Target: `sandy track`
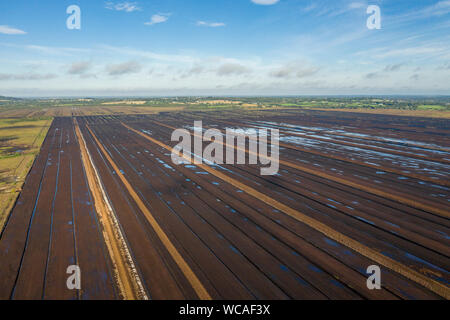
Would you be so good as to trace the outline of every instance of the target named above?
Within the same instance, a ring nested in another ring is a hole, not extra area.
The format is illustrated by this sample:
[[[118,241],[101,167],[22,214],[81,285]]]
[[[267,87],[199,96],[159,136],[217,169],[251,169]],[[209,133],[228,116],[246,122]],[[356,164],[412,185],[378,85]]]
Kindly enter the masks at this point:
[[[105,240],[114,266],[115,276],[120,292],[124,300],[148,299],[147,295],[143,287],[127,245],[114,212],[105,193],[98,173],[93,163],[85,142],[75,118],[74,120],[75,128],[80,147],[83,163],[85,168],[90,189],[93,196],[96,209],[103,227]]]

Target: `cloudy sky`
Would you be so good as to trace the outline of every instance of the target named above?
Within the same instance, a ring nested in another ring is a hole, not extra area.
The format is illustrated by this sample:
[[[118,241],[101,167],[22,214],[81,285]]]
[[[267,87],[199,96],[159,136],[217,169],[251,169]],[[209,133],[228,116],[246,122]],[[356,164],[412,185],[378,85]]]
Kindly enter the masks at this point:
[[[450,0],[242,0],[141,0],[132,2],[92,0],[0,0],[0,95],[20,96],[137,96],[178,95],[294,95],[359,94],[450,94]],[[71,5],[78,5],[81,10],[81,30],[71,30],[66,27],[67,9]],[[381,10],[381,29],[368,30],[366,22],[370,15],[366,12],[369,5],[378,5]]]

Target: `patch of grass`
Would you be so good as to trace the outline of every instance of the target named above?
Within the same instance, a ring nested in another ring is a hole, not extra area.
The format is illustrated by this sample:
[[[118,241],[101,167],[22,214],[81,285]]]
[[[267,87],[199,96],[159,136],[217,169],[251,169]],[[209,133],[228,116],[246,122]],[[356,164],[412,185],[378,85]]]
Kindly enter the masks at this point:
[[[448,108],[444,106],[440,105],[421,105],[416,108],[419,110],[447,110]]]
[[[27,118],[5,119],[0,118],[0,216],[0,230],[2,230],[3,226],[16,199],[21,189],[27,175],[45,137],[52,120],[49,118]]]

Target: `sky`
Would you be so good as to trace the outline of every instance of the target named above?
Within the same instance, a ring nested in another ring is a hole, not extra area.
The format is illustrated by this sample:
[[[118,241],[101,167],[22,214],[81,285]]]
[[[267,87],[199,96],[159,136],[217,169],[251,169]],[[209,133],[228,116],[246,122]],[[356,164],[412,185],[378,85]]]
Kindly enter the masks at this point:
[[[191,0],[149,0],[127,1],[78,0],[0,0],[0,95],[23,97],[76,96],[161,96],[234,95],[450,95],[450,0]],[[72,4],[80,8],[80,29],[68,29],[67,22],[71,15],[66,11]],[[366,11],[372,4],[380,9],[380,29],[368,28],[367,21],[373,14]]]

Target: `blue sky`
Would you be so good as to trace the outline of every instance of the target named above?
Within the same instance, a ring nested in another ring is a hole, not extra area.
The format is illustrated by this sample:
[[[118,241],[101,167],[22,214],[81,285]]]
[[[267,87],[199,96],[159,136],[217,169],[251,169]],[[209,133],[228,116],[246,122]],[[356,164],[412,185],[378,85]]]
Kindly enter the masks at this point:
[[[145,96],[168,95],[303,95],[368,94],[450,94],[450,0],[228,0],[143,0],[139,1],[59,0],[1,0],[0,5],[0,95],[23,96]],[[81,10],[81,30],[68,30],[66,8],[71,5],[78,5]],[[366,13],[368,5],[378,5],[381,11],[381,29],[368,30],[366,23],[370,15]]]

